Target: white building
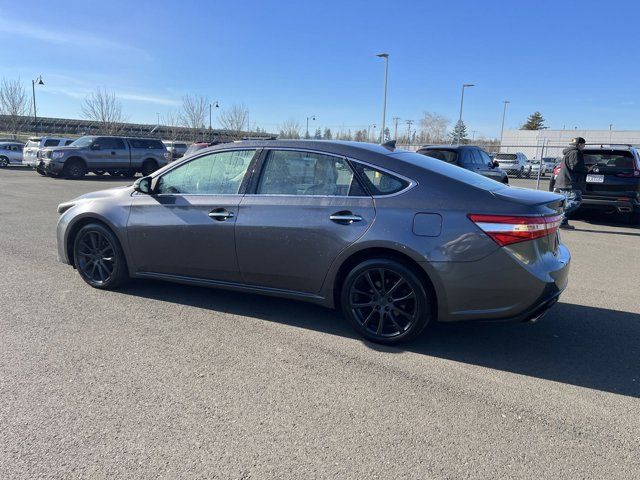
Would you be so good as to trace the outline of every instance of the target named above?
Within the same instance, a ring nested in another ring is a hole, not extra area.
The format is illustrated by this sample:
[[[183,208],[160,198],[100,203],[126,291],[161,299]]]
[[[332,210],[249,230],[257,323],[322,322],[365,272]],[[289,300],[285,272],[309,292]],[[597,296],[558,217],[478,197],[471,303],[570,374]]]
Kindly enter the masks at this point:
[[[571,139],[579,136],[584,138],[589,143],[616,144],[627,144],[640,145],[640,131],[592,130],[581,130],[577,129],[567,130],[558,130],[545,129],[541,130],[504,130],[501,152],[506,153],[522,152],[529,158],[556,157],[561,155],[563,149],[568,147]]]

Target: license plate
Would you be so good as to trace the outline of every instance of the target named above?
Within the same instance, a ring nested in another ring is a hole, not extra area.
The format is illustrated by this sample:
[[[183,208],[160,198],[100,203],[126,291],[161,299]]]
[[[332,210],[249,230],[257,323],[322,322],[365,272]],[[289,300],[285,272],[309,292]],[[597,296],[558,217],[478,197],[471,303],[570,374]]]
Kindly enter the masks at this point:
[[[604,181],[604,175],[597,175],[589,174],[591,175],[587,175],[586,181],[589,183],[603,183]]]

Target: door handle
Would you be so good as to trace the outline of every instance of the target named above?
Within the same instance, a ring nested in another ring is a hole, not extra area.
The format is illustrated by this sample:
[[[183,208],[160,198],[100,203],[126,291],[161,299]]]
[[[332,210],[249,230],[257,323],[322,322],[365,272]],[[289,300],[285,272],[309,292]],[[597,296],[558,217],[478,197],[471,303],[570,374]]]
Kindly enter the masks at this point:
[[[228,219],[234,217],[234,216],[233,212],[231,212],[223,208],[218,208],[220,209],[214,209],[207,215],[211,218],[218,221],[223,221]]]
[[[115,151],[111,151],[112,156],[113,155],[116,155],[116,152]]]
[[[353,223],[362,221],[363,219],[360,215],[356,215],[349,211],[340,211],[342,212],[337,212],[333,214],[329,217],[331,221],[342,224],[348,225]]]

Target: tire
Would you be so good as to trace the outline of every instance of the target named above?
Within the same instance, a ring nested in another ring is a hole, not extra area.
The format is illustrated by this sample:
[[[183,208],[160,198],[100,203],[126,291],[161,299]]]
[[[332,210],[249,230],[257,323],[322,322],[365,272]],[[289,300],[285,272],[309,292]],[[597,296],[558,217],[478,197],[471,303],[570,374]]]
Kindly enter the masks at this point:
[[[552,192],[554,191],[555,185],[555,179],[552,177],[549,183],[549,191]]]
[[[151,174],[158,169],[158,165],[156,161],[154,160],[145,160],[142,165],[142,170],[141,172],[143,177],[145,177]]]
[[[91,223],[81,228],[74,239],[73,250],[74,264],[82,279],[92,287],[100,289],[114,289],[126,283],[129,279],[126,261],[124,253],[118,240],[111,230],[99,223]]]
[[[398,261],[384,258],[377,258],[364,261],[353,268],[346,277],[341,288],[341,305],[343,313],[352,326],[360,335],[373,342],[385,344],[395,344],[416,338],[430,322],[433,315],[435,299],[414,271]]]
[[[36,172],[42,176],[47,176],[47,173],[41,169],[40,168],[36,168]]]
[[[9,166],[10,165],[10,161],[8,157],[3,156],[1,157],[0,158],[0,167],[2,167],[4,168]]]
[[[86,175],[87,171],[85,164],[82,160],[72,160],[66,162],[63,169],[63,173],[66,178],[71,179],[78,179],[82,178]]]

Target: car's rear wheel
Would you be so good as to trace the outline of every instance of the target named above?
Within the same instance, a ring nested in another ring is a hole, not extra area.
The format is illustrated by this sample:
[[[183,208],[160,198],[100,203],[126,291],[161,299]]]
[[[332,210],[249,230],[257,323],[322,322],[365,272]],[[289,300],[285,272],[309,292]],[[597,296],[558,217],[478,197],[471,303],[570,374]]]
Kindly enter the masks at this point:
[[[98,223],[91,223],[81,228],[74,240],[74,263],[82,279],[93,287],[101,289],[113,289],[123,284],[129,279],[125,257],[119,242],[115,235],[106,227]]]
[[[154,160],[145,160],[142,166],[142,176],[147,176],[153,173],[154,171],[158,169],[158,165],[156,161]]]
[[[416,273],[402,263],[391,259],[380,258],[364,261],[351,270],[345,279],[341,292],[341,304],[343,312],[356,331],[369,340],[380,343],[392,344],[413,339],[422,332],[431,319],[434,299]]]
[[[84,177],[87,172],[86,166],[82,160],[71,160],[66,162],[63,171],[65,177],[71,179],[79,179]]]

